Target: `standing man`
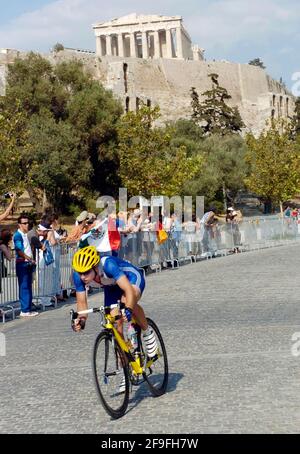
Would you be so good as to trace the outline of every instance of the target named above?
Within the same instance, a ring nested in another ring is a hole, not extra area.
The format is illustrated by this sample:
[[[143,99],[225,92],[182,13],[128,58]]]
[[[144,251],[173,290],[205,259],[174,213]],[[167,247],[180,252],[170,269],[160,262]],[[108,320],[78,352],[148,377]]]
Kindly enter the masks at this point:
[[[29,218],[25,215],[21,215],[18,219],[18,228],[13,237],[16,254],[16,271],[19,287],[19,297],[21,305],[21,310],[20,317],[33,317],[39,314],[38,313],[31,310],[32,304],[32,276],[36,262],[34,261],[31,246],[28,238],[29,224]]]

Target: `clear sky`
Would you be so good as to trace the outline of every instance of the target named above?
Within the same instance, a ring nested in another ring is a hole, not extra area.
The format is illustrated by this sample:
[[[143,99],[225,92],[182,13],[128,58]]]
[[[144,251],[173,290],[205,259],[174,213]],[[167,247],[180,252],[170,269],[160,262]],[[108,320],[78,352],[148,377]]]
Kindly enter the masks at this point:
[[[141,14],[181,15],[193,42],[206,49],[206,59],[223,59],[235,62],[247,63],[251,59],[260,57],[264,62],[270,75],[278,79],[282,76],[288,87],[292,86],[292,74],[300,71],[300,0],[163,0],[157,1],[139,0],[0,0],[0,48],[4,47],[47,52],[58,41],[66,46],[95,50],[95,40],[91,24],[100,22],[135,12]]]

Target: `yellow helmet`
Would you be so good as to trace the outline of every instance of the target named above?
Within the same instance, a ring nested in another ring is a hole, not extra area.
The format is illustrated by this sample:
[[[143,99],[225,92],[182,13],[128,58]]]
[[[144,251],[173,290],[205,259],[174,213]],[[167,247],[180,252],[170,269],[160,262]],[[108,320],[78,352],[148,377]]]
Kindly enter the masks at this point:
[[[98,264],[100,260],[99,254],[94,246],[88,246],[77,251],[74,255],[72,265],[75,271],[79,272],[80,273],[84,273],[88,271]]]

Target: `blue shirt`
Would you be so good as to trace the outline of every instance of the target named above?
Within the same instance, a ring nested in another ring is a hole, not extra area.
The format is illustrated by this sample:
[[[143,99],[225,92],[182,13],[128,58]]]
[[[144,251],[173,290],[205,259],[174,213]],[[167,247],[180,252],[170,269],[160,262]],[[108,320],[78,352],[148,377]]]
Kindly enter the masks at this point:
[[[29,240],[27,234],[22,233],[20,230],[17,230],[14,235],[13,238],[14,245],[16,253],[16,261],[26,261],[28,260],[24,260],[24,258],[19,255],[19,251],[23,252],[24,253],[28,256],[32,258],[33,256],[32,251]]]
[[[100,276],[104,277],[103,281],[100,283],[105,287],[113,286],[117,285],[117,281],[123,276],[126,276],[130,283],[139,287],[143,291],[145,285],[144,278],[142,271],[133,265],[131,263],[114,256],[105,256],[101,258],[99,268],[99,272]],[[74,272],[73,276],[76,289],[77,292],[81,292],[85,291],[85,285],[77,272]],[[106,282],[107,279],[110,282]]]

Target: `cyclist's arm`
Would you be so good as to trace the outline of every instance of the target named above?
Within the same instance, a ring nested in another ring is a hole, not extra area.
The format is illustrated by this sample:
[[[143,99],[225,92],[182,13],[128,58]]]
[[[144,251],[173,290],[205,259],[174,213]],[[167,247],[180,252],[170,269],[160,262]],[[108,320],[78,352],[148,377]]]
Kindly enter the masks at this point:
[[[75,284],[76,292],[77,312],[83,311],[88,309],[86,291],[84,283],[82,282],[78,273],[74,272],[73,275],[73,279]],[[88,317],[85,315],[83,316],[78,316],[78,317],[75,321],[74,326],[73,328],[76,332],[81,330],[80,320],[81,318],[85,319]]]
[[[77,308],[77,312],[83,311],[88,309],[86,293],[86,291],[82,292],[76,292]]]
[[[76,292],[77,308],[77,312],[83,311],[88,309],[86,294],[86,292]],[[77,319],[74,320],[73,330],[78,333],[83,327],[81,323],[85,324],[86,318],[87,320],[87,315],[79,315]],[[84,321],[82,323],[81,319],[82,320]]]
[[[126,306],[133,310],[136,303],[136,298],[133,287],[132,286],[129,281],[125,275],[123,275],[116,281],[117,285],[124,291],[124,293],[126,300]]]

